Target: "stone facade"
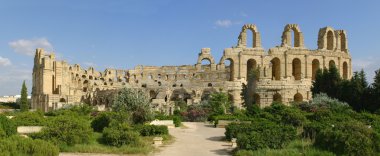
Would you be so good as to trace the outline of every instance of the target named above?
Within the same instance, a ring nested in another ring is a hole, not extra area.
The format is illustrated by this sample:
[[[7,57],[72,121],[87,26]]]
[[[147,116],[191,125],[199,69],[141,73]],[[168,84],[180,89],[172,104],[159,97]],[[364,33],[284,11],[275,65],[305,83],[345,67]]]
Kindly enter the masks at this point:
[[[257,84],[256,102],[262,107],[268,106],[274,101],[281,101],[287,104],[293,101],[305,101],[311,98],[310,88],[318,68],[327,68],[331,65],[335,64],[344,79],[349,79],[352,75],[351,57],[347,45],[347,38],[345,30],[335,30],[330,27],[320,28],[318,36],[318,49],[312,50],[306,48],[304,44],[304,37],[298,25],[294,24],[286,25],[283,32],[281,45],[271,48],[267,52],[262,48],[260,34],[256,26],[248,23],[242,27],[237,45],[231,48],[226,48],[220,61],[216,62],[211,54],[210,48],[202,48],[195,65],[167,66],[138,66],[133,69],[126,70],[122,69],[107,69],[103,72],[97,71],[93,68],[83,69],[79,64],[71,65],[64,61],[56,61],[54,53],[46,54],[43,49],[36,49],[33,72],[32,108],[48,111],[59,108],[67,104],[88,103],[103,109],[108,108],[117,90],[125,87],[145,89],[149,94],[155,109],[168,113],[173,112],[174,100],[183,100],[188,104],[195,104],[208,97],[213,92],[220,91],[228,93],[234,105],[240,108],[242,102],[240,94],[243,83],[246,83],[247,73],[250,69],[260,67],[260,78]],[[253,35],[251,44],[247,42],[247,35]],[[208,65],[202,64],[203,59],[209,61]]]

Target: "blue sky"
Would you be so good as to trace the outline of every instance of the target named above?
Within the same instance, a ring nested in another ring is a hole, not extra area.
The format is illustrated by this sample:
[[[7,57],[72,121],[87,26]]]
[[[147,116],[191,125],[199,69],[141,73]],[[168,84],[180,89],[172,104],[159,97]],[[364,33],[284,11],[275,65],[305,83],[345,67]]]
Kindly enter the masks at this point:
[[[172,65],[195,64],[201,48],[210,47],[215,60],[219,61],[224,48],[234,46],[237,42],[237,38],[243,24],[248,23],[256,24],[261,34],[262,44],[266,50],[280,44],[282,31],[285,25],[291,23],[298,23],[304,35],[306,48],[316,49],[318,29],[330,25],[335,29],[345,29],[348,34],[348,44],[353,60],[354,70],[364,69],[367,73],[369,80],[372,81],[374,70],[380,68],[380,30],[380,1],[376,0],[361,1],[349,0],[312,0],[308,1],[300,0],[275,1],[269,0],[262,1],[242,0],[152,0],[148,1],[140,0],[32,0],[14,0],[10,1],[0,0],[0,95],[8,95],[19,94],[22,81],[25,79],[31,91],[31,78],[33,63],[34,48],[42,47],[49,51],[55,51],[59,59],[64,59],[71,63],[78,63],[85,67],[92,66],[101,71],[108,67],[115,68],[130,69],[137,65]]]

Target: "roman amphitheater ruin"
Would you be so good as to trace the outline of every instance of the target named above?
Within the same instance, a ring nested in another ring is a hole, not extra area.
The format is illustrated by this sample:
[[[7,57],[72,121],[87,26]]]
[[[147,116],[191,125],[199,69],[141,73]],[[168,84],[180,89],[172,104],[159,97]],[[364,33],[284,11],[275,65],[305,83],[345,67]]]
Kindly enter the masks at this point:
[[[246,82],[248,71],[259,66],[260,75],[255,96],[256,102],[261,107],[269,106],[273,101],[280,101],[287,104],[293,101],[305,101],[311,98],[310,88],[315,77],[318,68],[328,68],[332,65],[336,65],[344,79],[349,79],[352,75],[351,57],[347,45],[347,38],[345,30],[335,30],[330,27],[320,28],[318,36],[318,48],[314,50],[307,49],[304,44],[304,37],[298,25],[294,24],[286,25],[282,34],[282,41],[280,46],[273,47],[266,51],[262,48],[260,33],[255,25],[247,24],[242,27],[237,45],[231,48],[225,48],[222,56],[217,63],[212,55],[210,48],[201,48],[196,65],[166,66],[138,66],[133,69],[107,69],[103,72],[96,71],[92,66],[85,70],[78,64],[71,65],[64,61],[56,60],[54,53],[46,54],[43,49],[37,49],[34,60],[32,99],[32,108],[47,111],[56,109],[68,104],[86,103],[96,106],[101,109],[107,108],[112,102],[114,93],[119,89],[126,87],[144,89],[149,93],[152,104],[156,110],[168,113],[172,112],[175,100],[184,100],[188,105],[196,104],[205,99],[213,92],[220,91],[228,93],[232,102],[235,106],[240,107],[242,102],[241,97],[242,84]],[[253,35],[251,43],[247,43],[247,35]],[[203,59],[209,61],[208,65],[202,64]]]

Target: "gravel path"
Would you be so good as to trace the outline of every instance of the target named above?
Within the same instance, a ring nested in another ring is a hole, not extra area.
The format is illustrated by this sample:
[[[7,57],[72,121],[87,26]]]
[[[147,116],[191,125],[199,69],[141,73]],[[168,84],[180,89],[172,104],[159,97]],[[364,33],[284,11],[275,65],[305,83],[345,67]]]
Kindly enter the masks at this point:
[[[229,142],[223,141],[225,129],[223,128],[215,128],[208,124],[202,123],[187,122],[183,123],[187,128],[177,128],[169,129],[171,135],[175,136],[175,143],[160,148],[161,151],[151,154],[157,156],[205,156],[228,155],[232,155],[229,153],[231,150]]]
[[[175,140],[172,144],[159,147],[159,149],[153,153],[149,154],[151,156],[210,156],[231,155],[230,152],[232,149],[229,142],[223,141],[225,129],[223,128],[214,128],[212,125],[198,122],[199,123],[189,122],[184,122],[185,128],[170,128],[169,133],[173,136]],[[60,153],[59,156],[120,156],[116,154],[105,154],[83,153]],[[137,156],[135,155],[127,155],[130,156]]]

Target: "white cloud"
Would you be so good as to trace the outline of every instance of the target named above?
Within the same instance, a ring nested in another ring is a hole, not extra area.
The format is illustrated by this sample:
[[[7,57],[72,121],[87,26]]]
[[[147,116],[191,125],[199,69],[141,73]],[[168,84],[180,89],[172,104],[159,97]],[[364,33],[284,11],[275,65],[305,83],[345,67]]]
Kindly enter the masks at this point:
[[[375,75],[375,71],[379,69],[380,69],[380,60],[379,62],[380,58],[378,57],[369,57],[365,58],[353,58],[352,60],[353,72],[358,71],[360,71],[362,68],[366,74],[367,78],[367,79],[369,82],[373,82],[373,79]]]
[[[217,20],[215,23],[215,25],[221,27],[225,27],[225,28],[229,27],[234,23],[230,20],[224,19],[226,20]]]
[[[36,48],[43,48],[48,51],[52,51],[53,49],[53,47],[51,43],[45,38],[37,38],[35,39],[22,39],[10,42],[9,41],[9,46],[17,53],[33,56]]]
[[[7,58],[1,57],[0,55],[0,66],[7,66],[11,65],[11,61]]]

